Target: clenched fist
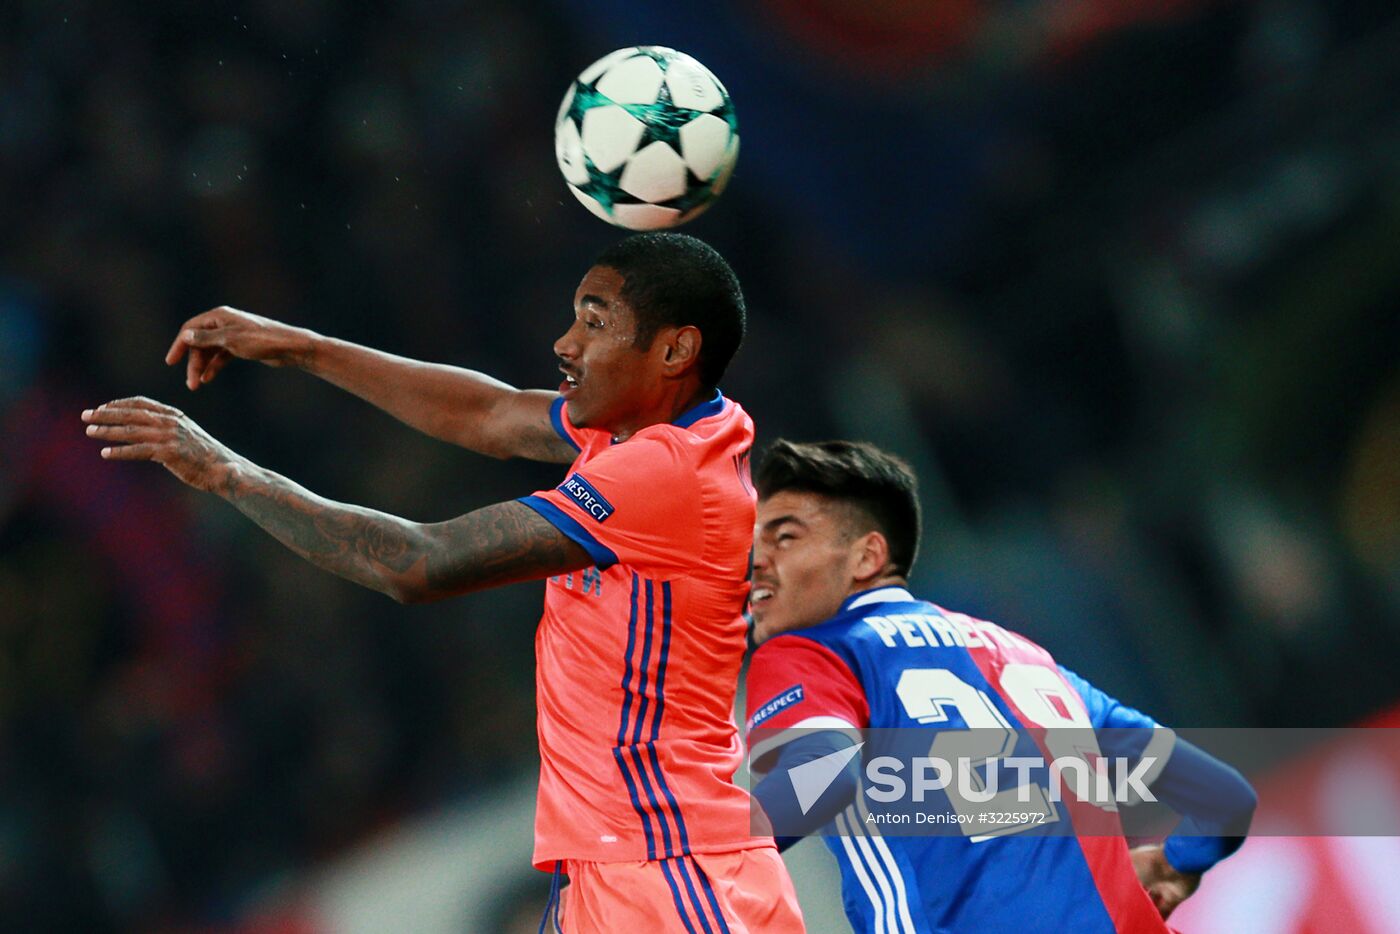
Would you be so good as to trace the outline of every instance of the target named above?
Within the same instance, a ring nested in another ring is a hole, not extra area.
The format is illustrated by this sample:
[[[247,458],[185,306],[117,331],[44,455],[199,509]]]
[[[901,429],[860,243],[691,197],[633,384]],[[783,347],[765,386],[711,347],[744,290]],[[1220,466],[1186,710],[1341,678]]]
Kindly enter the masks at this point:
[[[1200,885],[1201,875],[1196,873],[1184,873],[1175,869],[1166,859],[1163,845],[1150,845],[1131,849],[1130,855],[1139,880],[1148,893],[1162,918],[1168,918],[1180,904],[1193,894]]]

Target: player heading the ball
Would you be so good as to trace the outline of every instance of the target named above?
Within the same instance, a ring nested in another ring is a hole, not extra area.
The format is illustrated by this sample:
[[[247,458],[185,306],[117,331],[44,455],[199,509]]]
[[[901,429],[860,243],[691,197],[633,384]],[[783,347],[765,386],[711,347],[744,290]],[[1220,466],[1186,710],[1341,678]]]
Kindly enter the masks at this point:
[[[427,434],[490,455],[572,464],[559,486],[440,522],[421,523],[320,497],[227,448],[174,407],[143,398],[118,399],[81,415],[108,460],[155,460],[187,484],[222,497],[297,554],[327,571],[405,602],[432,600],[522,580],[549,578],[536,638],[538,730],[541,759],[533,864],[571,879],[562,907],[563,928],[572,932],[744,930],[794,934],[804,929],[792,886],[771,839],[750,836],[748,794],[732,782],[742,751],[731,713],[745,642],[744,607],[755,506],[746,466],[755,431],[749,416],[717,387],[745,332],[745,307],[737,277],[716,251],[690,236],[655,233],[626,238],[604,252],[575,289],[572,321],[554,346],[564,378],[558,390],[519,390],[474,371],[400,358],[224,307],[198,315],[182,325],[165,359],[185,362],[189,389],[208,383],[234,357],[300,367],[350,391]]]

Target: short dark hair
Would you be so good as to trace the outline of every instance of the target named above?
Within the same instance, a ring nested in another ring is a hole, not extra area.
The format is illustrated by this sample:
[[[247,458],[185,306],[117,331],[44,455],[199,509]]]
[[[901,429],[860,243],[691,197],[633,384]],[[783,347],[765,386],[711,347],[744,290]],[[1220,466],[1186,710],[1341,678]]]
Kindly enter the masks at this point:
[[[653,232],[630,236],[612,245],[599,256],[594,265],[612,268],[624,277],[621,296],[630,303],[637,317],[636,345],[641,349],[649,348],[660,327],[695,325],[702,334],[699,374],[706,387],[716,387],[743,339],[746,326],[745,304],[737,275],[715,249],[690,235]]]
[[[766,450],[755,478],[759,498],[765,499],[783,491],[813,493],[853,506],[868,517],[889,543],[891,563],[901,576],[908,576],[915,560],[919,543],[921,519],[916,477],[911,467],[902,459],[866,442],[838,440],[801,444],[779,438]]]

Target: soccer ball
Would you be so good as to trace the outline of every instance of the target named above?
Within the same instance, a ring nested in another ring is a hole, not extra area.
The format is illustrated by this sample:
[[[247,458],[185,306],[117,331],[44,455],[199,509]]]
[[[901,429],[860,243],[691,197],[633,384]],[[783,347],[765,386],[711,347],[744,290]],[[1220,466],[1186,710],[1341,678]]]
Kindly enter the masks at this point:
[[[725,188],[734,169],[739,145],[735,112],[725,87],[704,65],[688,55],[655,45],[620,49],[594,63],[579,75],[564,97],[555,122],[556,159],[571,192],[596,216],[614,225],[636,230],[648,230],[678,226],[703,212]]]

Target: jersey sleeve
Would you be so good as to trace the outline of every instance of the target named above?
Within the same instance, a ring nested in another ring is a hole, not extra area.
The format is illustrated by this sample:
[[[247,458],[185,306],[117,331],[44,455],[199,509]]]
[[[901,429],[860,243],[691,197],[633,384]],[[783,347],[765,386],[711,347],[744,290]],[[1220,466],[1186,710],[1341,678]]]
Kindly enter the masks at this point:
[[[1069,669],[1059,665],[1060,672],[1085,703],[1092,725],[1095,729],[1128,728],[1152,729],[1160,726],[1156,721],[1142,712],[1121,703]]]
[[[574,469],[558,487],[521,498],[520,502],[537,512],[587,551],[601,570],[621,562],[641,567],[675,571],[693,567],[702,550],[704,531],[696,469],[686,456],[683,447],[662,437],[641,437],[606,448]],[[590,440],[560,419],[565,437],[572,430],[577,441]]]
[[[1161,772],[1173,752],[1176,741],[1175,733],[1144,713],[1121,703],[1069,669],[1059,665],[1061,675],[1083,700],[1102,753],[1109,757],[1125,757],[1134,763],[1150,757],[1151,765],[1140,774],[1144,784],[1151,784]]]
[[[1238,771],[1182,739],[1144,713],[1122,704],[1063,666],[1060,673],[1083,698],[1104,755],[1146,760],[1151,756],[1152,764],[1140,773],[1142,782],[1150,786],[1154,794],[1183,817],[1180,824],[1165,840],[1165,854],[1169,863],[1180,872],[1202,873],[1238,849],[1248,831],[1258,800],[1252,786]]]
[[[576,452],[582,452],[583,448],[587,441],[582,430],[574,427],[567,416],[565,399],[561,396],[554,400],[551,406],[550,413],[551,422],[555,431],[560,437],[574,448]]]
[[[802,636],[787,635],[774,638],[760,646],[751,659],[746,682],[746,731],[749,737],[751,763],[757,766],[766,762],[785,744],[805,734],[789,731],[830,729],[853,734],[869,724],[869,707],[862,685],[845,661],[827,646]]]

